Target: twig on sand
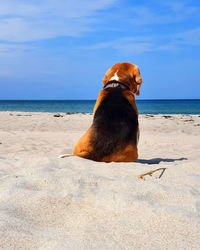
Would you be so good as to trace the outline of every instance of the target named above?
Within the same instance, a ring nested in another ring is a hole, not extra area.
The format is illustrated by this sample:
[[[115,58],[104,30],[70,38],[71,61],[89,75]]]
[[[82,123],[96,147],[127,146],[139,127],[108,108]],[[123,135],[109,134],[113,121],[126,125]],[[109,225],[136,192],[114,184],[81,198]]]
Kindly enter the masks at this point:
[[[158,171],[162,170],[162,171],[159,177],[157,178],[161,178],[166,169],[167,168],[159,168],[155,170],[153,170],[138,176],[138,178],[140,178],[144,180],[145,180],[144,176],[148,175],[152,176],[153,173]]]

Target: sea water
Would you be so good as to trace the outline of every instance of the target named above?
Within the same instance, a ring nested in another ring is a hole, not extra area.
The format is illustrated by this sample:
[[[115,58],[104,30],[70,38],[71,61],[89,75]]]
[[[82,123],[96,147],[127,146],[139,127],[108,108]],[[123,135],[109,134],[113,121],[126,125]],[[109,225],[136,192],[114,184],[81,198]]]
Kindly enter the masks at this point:
[[[95,104],[95,100],[0,100],[0,111],[12,111],[35,112],[54,112],[75,113],[92,113]],[[200,99],[189,99],[185,100],[181,99],[182,100],[136,100],[138,110],[140,114],[196,114],[200,114]]]

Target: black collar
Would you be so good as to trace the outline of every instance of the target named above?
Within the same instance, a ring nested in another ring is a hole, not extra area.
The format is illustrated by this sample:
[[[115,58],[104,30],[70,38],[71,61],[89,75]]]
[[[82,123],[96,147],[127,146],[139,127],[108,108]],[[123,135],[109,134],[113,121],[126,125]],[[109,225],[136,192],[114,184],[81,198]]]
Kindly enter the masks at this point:
[[[123,84],[119,82],[109,82],[111,83],[107,83],[103,88],[103,89],[112,88],[120,88],[130,90],[130,88]]]

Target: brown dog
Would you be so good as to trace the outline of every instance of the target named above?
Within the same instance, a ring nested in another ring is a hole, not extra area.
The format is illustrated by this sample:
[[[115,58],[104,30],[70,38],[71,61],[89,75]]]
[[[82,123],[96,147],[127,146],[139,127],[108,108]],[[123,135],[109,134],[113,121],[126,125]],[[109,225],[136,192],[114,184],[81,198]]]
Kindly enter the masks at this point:
[[[74,149],[73,155],[78,156],[96,161],[107,162],[131,162],[136,161],[138,157],[137,144],[139,136],[138,114],[134,94],[139,95],[139,91],[142,81],[140,74],[139,68],[135,65],[128,63],[118,63],[107,71],[103,79],[104,88],[100,93],[95,105],[93,113],[93,123],[86,133],[80,138]]]

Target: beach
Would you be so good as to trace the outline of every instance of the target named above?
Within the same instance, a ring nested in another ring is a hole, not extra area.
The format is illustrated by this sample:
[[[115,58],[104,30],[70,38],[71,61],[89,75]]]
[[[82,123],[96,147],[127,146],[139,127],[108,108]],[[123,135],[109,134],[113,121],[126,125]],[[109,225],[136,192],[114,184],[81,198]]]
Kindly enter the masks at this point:
[[[72,114],[60,113],[56,116],[52,113],[22,112],[0,112],[0,249],[131,249],[200,249],[200,115],[158,115],[144,114],[139,116],[140,132],[140,138],[138,147],[139,159],[133,163],[100,163],[73,156],[62,159],[57,158],[62,154],[72,154],[74,146],[80,137],[90,126],[92,122],[92,114]],[[152,176],[146,175],[144,180],[137,176],[159,168],[167,168],[161,175],[161,171],[155,172]]]

